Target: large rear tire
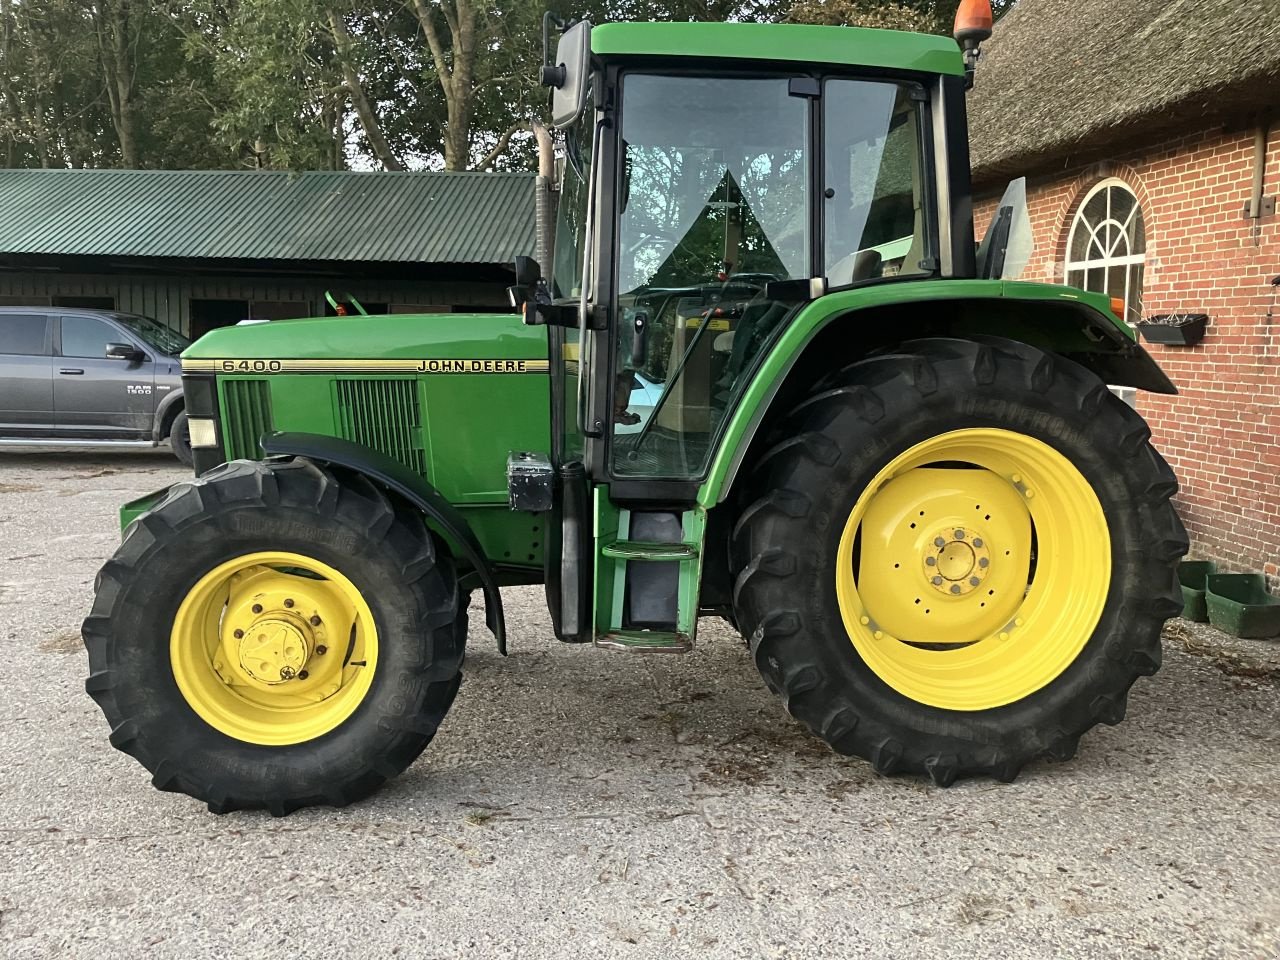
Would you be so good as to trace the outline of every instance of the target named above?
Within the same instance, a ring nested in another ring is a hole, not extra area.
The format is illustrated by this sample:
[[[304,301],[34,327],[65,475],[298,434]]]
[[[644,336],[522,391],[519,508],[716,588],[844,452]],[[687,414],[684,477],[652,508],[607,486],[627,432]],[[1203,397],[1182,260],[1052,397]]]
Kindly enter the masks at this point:
[[[368,794],[410,765],[430,742],[458,690],[465,635],[455,574],[421,521],[360,475],[334,473],[302,458],[264,462],[234,461],[175,488],[129,529],[120,548],[99,573],[94,607],[82,626],[91,668],[86,686],[109,720],[112,744],[144,764],[161,790],[185,792],[218,812],[263,807],[277,816],[313,804],[345,805]]]
[[[1044,755],[1067,760],[1085,730],[1123,719],[1130,685],[1160,667],[1160,625],[1181,608],[1175,568],[1187,548],[1187,536],[1170,503],[1177,479],[1151,444],[1148,425],[1092,374],[1074,363],[1013,341],[990,338],[980,342],[937,339],[914,342],[847,368],[824,382],[794,410],[754,472],[750,491],[734,531],[735,613],[765,681],[794,715],[839,752],[864,757],[881,773],[926,773],[940,786],[979,772],[1010,781],[1028,760]]]

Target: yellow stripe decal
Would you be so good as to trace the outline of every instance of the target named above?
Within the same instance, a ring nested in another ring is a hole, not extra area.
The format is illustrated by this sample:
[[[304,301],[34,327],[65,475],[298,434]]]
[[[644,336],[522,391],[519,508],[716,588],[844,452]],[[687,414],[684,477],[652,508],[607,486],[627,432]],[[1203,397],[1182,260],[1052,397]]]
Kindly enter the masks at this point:
[[[545,373],[549,372],[549,362],[544,359],[483,359],[426,358],[422,359],[184,359],[182,363],[183,373],[262,374],[301,373],[349,373],[360,374],[383,373],[418,374],[500,374]]]

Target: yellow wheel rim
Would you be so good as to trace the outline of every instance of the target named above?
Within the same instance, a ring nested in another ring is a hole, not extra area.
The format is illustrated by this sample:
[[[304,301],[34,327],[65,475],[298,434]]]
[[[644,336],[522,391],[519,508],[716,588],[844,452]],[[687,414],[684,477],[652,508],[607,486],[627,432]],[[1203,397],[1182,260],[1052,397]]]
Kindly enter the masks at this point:
[[[859,656],[880,679],[907,698],[944,709],[973,712],[1019,701],[1053,681],[1076,659],[1096,628],[1108,595],[1111,573],[1110,537],[1101,504],[1089,481],[1061,453],[1037,439],[1007,430],[976,428],[948,432],[911,447],[883,468],[859,497],[848,518],[838,548],[836,591],[843,622]]]
[[[379,641],[372,614],[360,591],[339,571],[310,557],[288,552],[258,552],[231,559],[202,576],[182,601],[171,632],[170,655],[174,677],[185,700],[200,717],[221,733],[245,742],[267,745],[297,744],[323,735],[346,721],[369,692],[376,666]]]

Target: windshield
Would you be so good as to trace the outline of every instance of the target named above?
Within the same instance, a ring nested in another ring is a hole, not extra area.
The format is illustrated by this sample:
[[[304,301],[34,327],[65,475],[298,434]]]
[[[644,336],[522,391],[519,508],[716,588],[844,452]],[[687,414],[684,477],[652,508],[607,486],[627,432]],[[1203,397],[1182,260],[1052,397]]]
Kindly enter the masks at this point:
[[[557,215],[552,271],[553,295],[556,299],[580,297],[583,281],[583,248],[587,230],[588,200],[594,132],[595,114],[590,96],[586,108],[578,119],[565,133],[565,163]]]
[[[136,335],[154,349],[167,355],[177,355],[193,342],[179,333],[151,318],[139,315],[120,313],[112,313],[113,319],[130,329]]]

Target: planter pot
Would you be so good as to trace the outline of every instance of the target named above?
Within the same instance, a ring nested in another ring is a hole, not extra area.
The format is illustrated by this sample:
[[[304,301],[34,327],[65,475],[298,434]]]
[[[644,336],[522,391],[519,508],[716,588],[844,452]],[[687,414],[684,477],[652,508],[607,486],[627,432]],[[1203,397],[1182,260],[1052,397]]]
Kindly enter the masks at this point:
[[[1204,337],[1209,317],[1204,314],[1191,314],[1176,317],[1160,316],[1135,324],[1143,338],[1149,342],[1167,345],[1191,346],[1199,343]],[[1169,322],[1175,319],[1180,322]]]
[[[1237,637],[1248,638],[1269,638],[1280,635],[1280,599],[1267,594],[1265,578],[1261,573],[1244,574],[1209,574],[1206,578],[1206,604],[1210,623],[1216,628]]]
[[[1196,622],[1208,622],[1208,616],[1205,593],[1206,577],[1216,572],[1216,565],[1210,561],[1184,561],[1179,564],[1178,575],[1184,604],[1182,618]]]

